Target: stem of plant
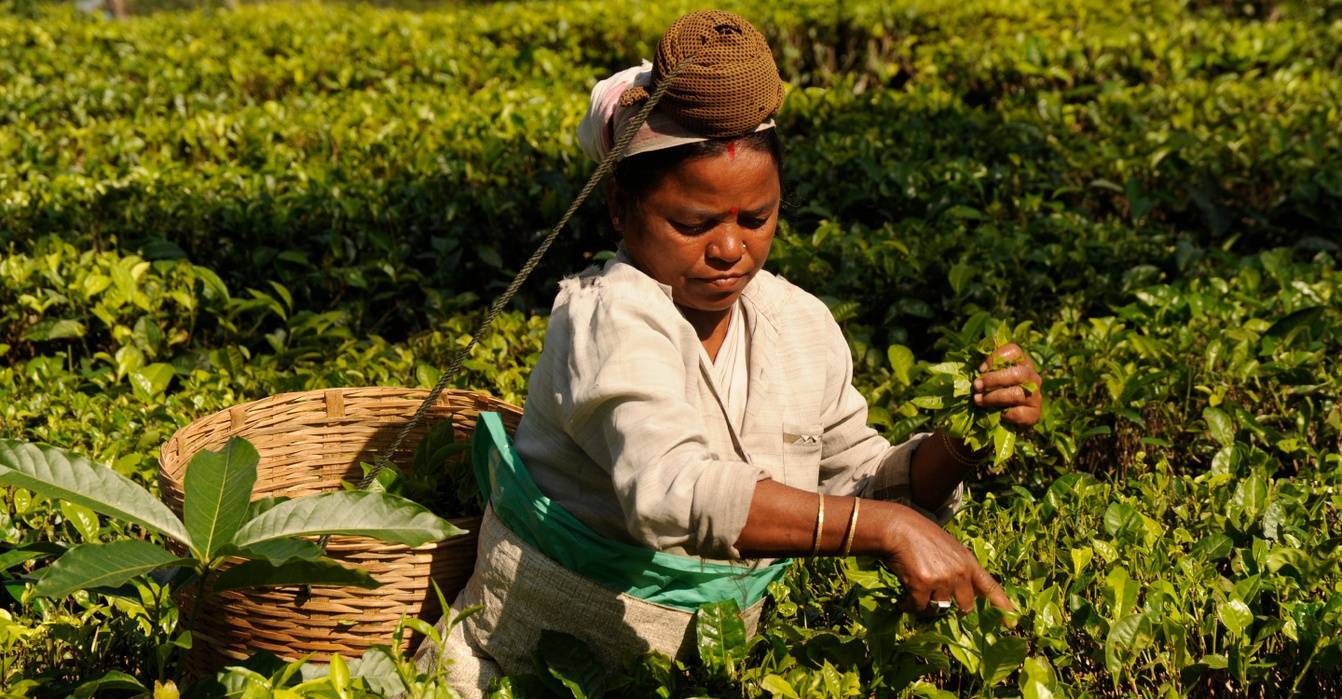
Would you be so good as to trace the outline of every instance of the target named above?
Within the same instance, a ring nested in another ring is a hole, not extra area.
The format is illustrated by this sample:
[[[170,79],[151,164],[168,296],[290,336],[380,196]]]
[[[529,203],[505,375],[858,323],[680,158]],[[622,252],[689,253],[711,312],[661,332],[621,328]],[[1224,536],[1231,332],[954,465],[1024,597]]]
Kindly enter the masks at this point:
[[[200,577],[197,587],[197,594],[192,606],[192,611],[190,616],[187,621],[187,631],[192,631],[196,623],[205,597],[207,584],[209,575],[213,572],[215,561],[209,561],[200,573]]]

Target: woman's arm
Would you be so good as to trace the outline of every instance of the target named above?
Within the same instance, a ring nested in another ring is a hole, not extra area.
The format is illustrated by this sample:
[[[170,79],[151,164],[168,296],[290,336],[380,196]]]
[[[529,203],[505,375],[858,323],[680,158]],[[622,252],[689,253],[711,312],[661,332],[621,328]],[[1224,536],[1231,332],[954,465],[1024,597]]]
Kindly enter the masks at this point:
[[[925,510],[934,511],[942,506],[961,483],[972,473],[972,464],[980,458],[961,441],[937,432],[919,444],[911,459],[909,477],[909,488],[912,501]]]
[[[1039,421],[1042,409],[1042,379],[1029,356],[1016,344],[1010,343],[997,349],[979,367],[981,374],[975,381],[972,399],[977,407],[1003,410],[1003,422],[1027,429]],[[909,485],[912,501],[925,509],[932,510],[941,506],[956,488],[972,471],[975,463],[987,458],[987,453],[975,453],[962,441],[939,432],[920,443],[910,462]],[[989,372],[990,364],[1015,363],[1004,369]],[[1034,384],[1034,391],[1027,391],[1024,384]]]
[[[979,565],[973,554],[935,523],[909,507],[879,500],[862,499],[849,554],[880,556],[908,588],[907,608],[916,612],[928,608],[930,601],[955,600],[964,611],[973,610],[975,597],[982,596],[997,607],[1008,610],[1014,607],[996,580]],[[824,517],[819,549],[821,555],[840,554],[857,498],[822,495],[786,486],[771,480],[757,481],[746,524],[735,546],[745,557],[806,556],[812,552],[820,498],[824,498]]]

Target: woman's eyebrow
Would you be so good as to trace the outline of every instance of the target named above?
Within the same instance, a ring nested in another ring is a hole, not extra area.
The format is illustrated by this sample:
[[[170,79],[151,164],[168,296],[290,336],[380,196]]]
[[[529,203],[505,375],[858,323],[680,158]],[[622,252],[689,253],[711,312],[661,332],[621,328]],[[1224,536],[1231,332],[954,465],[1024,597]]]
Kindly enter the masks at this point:
[[[732,215],[745,216],[751,218],[760,218],[766,216],[779,204],[776,200],[756,208],[739,210],[734,209],[724,212],[718,212],[711,210],[695,208],[676,208],[671,211],[672,217],[678,220],[687,221],[702,221],[717,220]]]
[[[740,215],[752,218],[762,218],[768,215],[772,210],[778,206],[778,201],[773,201],[757,208],[740,211]]]

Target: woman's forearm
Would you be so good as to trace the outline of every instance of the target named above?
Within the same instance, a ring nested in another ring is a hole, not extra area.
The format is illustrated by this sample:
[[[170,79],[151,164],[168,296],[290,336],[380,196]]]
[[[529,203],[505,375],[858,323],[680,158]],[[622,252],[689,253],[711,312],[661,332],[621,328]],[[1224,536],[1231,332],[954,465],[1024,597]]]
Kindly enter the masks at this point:
[[[749,558],[811,555],[819,510],[819,498],[824,497],[824,512],[819,551],[820,555],[836,555],[841,552],[851,519],[856,498],[845,496],[823,496],[766,479],[757,482],[746,525],[737,540],[736,547],[743,557]],[[850,555],[881,555],[889,552],[890,523],[907,513],[917,514],[908,508],[892,503],[863,498],[859,508],[850,551]]]
[[[913,455],[910,467],[910,493],[913,502],[926,510],[933,511],[939,508],[971,472],[973,468],[967,464],[978,459],[962,441],[952,438],[944,438],[941,432],[937,432],[921,442]],[[955,455],[948,449],[951,445],[957,450]]]
[[[1003,610],[1014,608],[996,580],[982,568],[970,551],[932,521],[908,507],[881,500],[822,495],[785,486],[771,480],[757,480],[746,524],[735,545],[743,557],[750,558],[811,555],[814,548],[819,555],[878,555],[907,586],[906,607],[913,611],[925,610],[935,601],[940,609],[954,599],[966,613],[973,610],[975,597],[982,596]],[[861,504],[853,527],[851,549],[843,550],[855,504]],[[825,504],[818,548],[814,544],[820,501]]]

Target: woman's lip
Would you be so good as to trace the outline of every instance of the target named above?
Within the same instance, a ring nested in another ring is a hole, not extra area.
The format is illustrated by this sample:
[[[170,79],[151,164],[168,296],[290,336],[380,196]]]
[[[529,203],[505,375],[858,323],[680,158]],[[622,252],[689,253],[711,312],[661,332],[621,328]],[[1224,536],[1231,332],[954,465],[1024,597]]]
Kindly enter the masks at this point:
[[[702,278],[699,280],[713,287],[721,289],[732,288],[748,277],[744,274],[739,275],[732,275],[717,277]]]

